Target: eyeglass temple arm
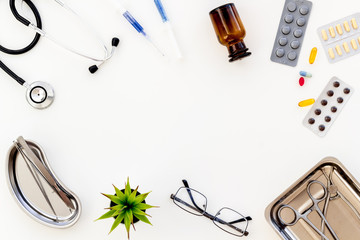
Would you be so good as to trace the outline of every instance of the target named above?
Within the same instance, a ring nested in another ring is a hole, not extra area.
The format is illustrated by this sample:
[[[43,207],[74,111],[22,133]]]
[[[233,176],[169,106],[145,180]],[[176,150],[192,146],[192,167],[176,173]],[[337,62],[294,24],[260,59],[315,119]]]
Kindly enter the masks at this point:
[[[181,199],[177,197],[173,194],[171,194],[170,198],[186,206],[187,207],[191,208],[191,209],[200,213],[203,213],[203,211],[196,208],[192,206],[186,202]]]
[[[184,205],[189,208],[190,208],[195,211],[199,212],[199,213],[204,215],[206,217],[212,220],[216,219],[215,218],[215,217],[205,211],[197,209],[197,208],[189,204],[181,199],[177,197],[173,194],[171,194],[170,198]]]
[[[248,221],[252,220],[253,219],[249,216],[248,216],[244,218],[243,218],[230,222],[229,223],[229,224],[233,224],[243,222],[247,220]]]
[[[221,219],[212,215],[205,211],[200,210],[195,207],[192,206],[181,199],[176,197],[174,194],[171,194],[170,198],[192,209],[193,210],[203,214],[203,216],[204,216],[212,220],[228,226],[233,229],[242,233],[246,236],[250,233],[246,231],[244,231],[230,224],[234,223],[246,221],[245,218],[240,219],[229,223],[224,221]],[[250,218],[250,220],[252,220],[251,217],[246,217],[246,219]]]
[[[187,180],[183,179],[185,180],[182,180],[183,183],[186,188],[187,191],[192,202],[197,209],[202,212],[202,209],[196,204],[191,192],[192,191],[188,188],[190,188],[188,183]]]

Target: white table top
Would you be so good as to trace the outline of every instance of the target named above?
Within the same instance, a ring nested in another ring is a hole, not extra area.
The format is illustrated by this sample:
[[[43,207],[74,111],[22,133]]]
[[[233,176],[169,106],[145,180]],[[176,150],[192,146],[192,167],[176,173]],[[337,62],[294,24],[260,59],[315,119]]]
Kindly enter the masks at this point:
[[[316,33],[318,27],[351,14],[360,9],[360,2],[355,0],[331,1],[315,1],[298,65],[294,68],[270,62],[270,56],[284,1],[234,1],[247,31],[246,43],[253,55],[245,60],[227,63],[227,49],[218,43],[208,15],[208,11],[227,2],[222,0],[203,1],[185,0],[179,1],[163,0],[174,28],[184,56],[181,61],[162,57],[145,42],[113,8],[109,0],[66,1],[95,27],[106,41],[117,35],[122,41],[114,57],[93,76],[86,71],[91,62],[68,52],[44,38],[30,53],[19,56],[11,56],[1,53],[1,59],[18,74],[29,82],[40,80],[49,82],[57,92],[55,102],[49,109],[42,111],[31,109],[24,97],[25,90],[0,70],[0,117],[0,153],[4,159],[11,142],[20,135],[39,143],[45,150],[51,165],[60,179],[80,197],[83,207],[82,215],[76,226],[63,230],[48,228],[34,221],[22,212],[10,194],[4,176],[0,184],[1,236],[5,239],[105,239],[126,239],[125,229],[121,227],[108,236],[112,220],[92,222],[103,213],[108,202],[99,192],[112,193],[112,184],[122,186],[128,176],[133,186],[140,185],[140,192],[153,191],[148,198],[148,203],[161,206],[148,211],[152,218],[153,227],[142,223],[136,225],[137,231],[131,233],[132,239],[204,239],[211,240],[236,238],[221,231],[206,218],[192,216],[176,207],[168,197],[181,186],[181,179],[187,179],[191,186],[205,194],[209,199],[208,209],[212,214],[225,205],[255,219],[250,223],[248,240],[280,239],[264,219],[265,207],[297,179],[324,157],[335,156],[360,180],[359,146],[360,84],[358,73],[359,55],[333,65],[329,64]],[[310,108],[300,109],[296,104],[301,100],[317,97],[332,76],[337,76],[355,89],[355,93],[325,138],[320,138],[304,127],[301,122]],[[72,44],[80,43],[90,53],[96,52],[98,46],[80,40],[83,34],[82,28],[77,37],[65,12],[52,1],[33,0],[42,15],[45,30]],[[172,49],[166,46],[167,37],[153,1],[133,0],[124,2],[128,9],[143,25],[145,29],[168,54]],[[33,33],[15,20],[11,14],[7,1],[0,1],[1,44],[13,47],[22,46],[32,39]],[[300,69],[314,73],[303,88],[297,84]],[[315,65],[308,64],[309,52],[315,46],[319,48]],[[5,173],[4,164],[0,164],[0,172]]]

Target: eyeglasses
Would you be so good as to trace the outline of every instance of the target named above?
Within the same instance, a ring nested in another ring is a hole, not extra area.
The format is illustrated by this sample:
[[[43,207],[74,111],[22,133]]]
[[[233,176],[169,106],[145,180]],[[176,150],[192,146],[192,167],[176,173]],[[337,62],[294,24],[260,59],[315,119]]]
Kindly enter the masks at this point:
[[[182,180],[184,187],[180,187],[176,193],[171,195],[170,197],[177,206],[186,211],[194,215],[200,216],[204,216],[212,220],[215,225],[226,232],[230,234],[234,235],[238,237],[246,236],[250,233],[247,232],[248,222],[253,219],[249,216],[245,217],[238,212],[230,208],[226,207],[219,210],[214,216],[206,212],[207,206],[207,198],[203,194],[198,191],[191,188],[186,180]],[[219,217],[221,214],[221,218]]]

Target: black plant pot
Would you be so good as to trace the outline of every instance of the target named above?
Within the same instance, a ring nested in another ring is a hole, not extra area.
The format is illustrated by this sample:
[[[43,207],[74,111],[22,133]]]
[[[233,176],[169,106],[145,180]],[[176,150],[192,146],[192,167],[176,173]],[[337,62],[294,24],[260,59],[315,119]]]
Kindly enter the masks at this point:
[[[134,216],[133,219],[133,223],[136,223],[140,221],[139,219]],[[114,202],[110,201],[110,207],[112,207],[116,205]],[[124,193],[125,189],[121,189],[120,191]],[[137,192],[136,195],[137,196],[141,194],[140,192]],[[143,199],[142,203],[146,203],[145,199],[144,201]],[[131,192],[135,191],[133,190],[135,189],[131,189]],[[124,220],[120,223],[124,224]],[[142,210],[145,212],[146,212],[146,210]],[[114,195],[116,196],[116,192]],[[116,219],[116,217],[113,218]]]

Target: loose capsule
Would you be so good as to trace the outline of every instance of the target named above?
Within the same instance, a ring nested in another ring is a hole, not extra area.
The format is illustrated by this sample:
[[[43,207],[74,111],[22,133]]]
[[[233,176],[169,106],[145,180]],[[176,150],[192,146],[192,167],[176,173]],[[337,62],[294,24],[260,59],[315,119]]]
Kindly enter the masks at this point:
[[[301,107],[306,107],[311,105],[315,103],[315,99],[306,99],[308,100],[304,100],[298,103],[298,106]]]
[[[358,48],[358,46],[355,39],[352,39],[351,41],[351,45],[354,50],[357,50]]]
[[[342,35],[343,33],[343,32],[342,28],[340,24],[337,24],[336,27],[336,29],[339,35]]]
[[[332,48],[329,48],[328,51],[328,53],[331,59],[334,59],[335,58],[335,54]]]
[[[302,77],[300,77],[299,81],[299,85],[302,86],[305,84],[305,79]]]
[[[347,42],[344,42],[343,45],[345,52],[348,53],[350,52],[350,50],[349,46]]]
[[[344,27],[344,28],[346,32],[350,32],[350,27],[348,21],[346,21],[343,23]]]
[[[312,74],[305,71],[300,71],[299,74],[304,77],[311,78],[312,76]]]
[[[328,40],[328,36],[325,30],[322,30],[321,33],[323,40],[326,41]]]
[[[309,63],[312,64],[314,63],[317,55],[317,49],[315,46],[311,51],[309,59]]]
[[[360,45],[360,37],[358,37],[358,41]]]
[[[358,25],[355,18],[352,18],[351,20],[351,24],[354,29],[357,29],[358,27]]]
[[[336,49],[337,54],[340,56],[342,56],[342,51],[339,45],[336,45],[335,49]]]
[[[329,29],[329,33],[332,38],[336,38],[334,37],[336,36],[334,28],[331,26]]]

